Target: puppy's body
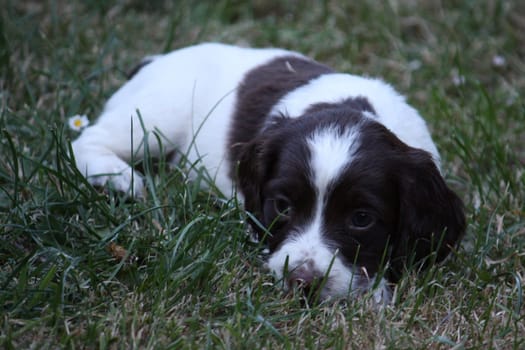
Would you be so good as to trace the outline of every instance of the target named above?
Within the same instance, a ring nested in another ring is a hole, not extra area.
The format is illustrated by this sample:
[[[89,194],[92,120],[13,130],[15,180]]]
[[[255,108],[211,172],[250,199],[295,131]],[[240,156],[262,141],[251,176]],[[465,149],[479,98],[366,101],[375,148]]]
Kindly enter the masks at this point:
[[[447,188],[439,172],[439,155],[422,118],[390,86],[379,80],[338,73],[297,53],[278,49],[248,49],[218,44],[202,44],[152,58],[119,90],[111,97],[96,124],[86,129],[73,145],[77,166],[93,184],[101,185],[109,181],[117,190],[128,191],[132,184],[135,195],[142,195],[142,179],[127,165],[133,153],[138,158],[142,142],[148,142],[151,156],[159,156],[160,150],[156,138],[150,136],[145,141],[143,130],[158,132],[163,140],[164,152],[176,151],[187,156],[190,163],[200,162],[225,196],[233,195],[238,189],[246,207],[270,232],[267,238],[271,252],[269,266],[277,276],[292,284],[314,285],[324,277],[320,297],[341,296],[368,289],[377,282],[376,299],[387,298],[384,281],[376,281],[375,276],[381,264],[390,264],[394,270],[402,270],[409,255],[420,261],[433,252],[441,260],[465,229],[461,201]],[[262,238],[264,230],[258,229]]]
[[[117,190],[128,191],[132,172],[127,163],[131,158],[132,152],[139,160],[143,153],[137,151],[144,137],[141,122],[147,131],[157,130],[162,134],[164,151],[177,150],[186,155],[191,164],[198,160],[216,180],[215,185],[227,196],[232,194],[232,182],[228,175],[229,167],[227,161],[228,135],[236,103],[236,89],[247,71],[280,55],[297,55],[283,50],[273,49],[252,50],[211,43],[181,49],[165,55],[154,56],[153,61],[145,65],[107,101],[105,108],[95,125],[84,130],[81,137],[72,144],[78,168],[89,176],[100,174],[115,174],[123,171],[122,176],[104,177],[92,177],[92,183],[103,185],[109,179]],[[150,156],[158,156],[160,152],[158,142],[153,136],[148,139]],[[135,194],[140,195],[143,190],[139,175],[135,174],[137,180],[134,184]],[[133,138],[131,131],[131,120],[133,120]]]

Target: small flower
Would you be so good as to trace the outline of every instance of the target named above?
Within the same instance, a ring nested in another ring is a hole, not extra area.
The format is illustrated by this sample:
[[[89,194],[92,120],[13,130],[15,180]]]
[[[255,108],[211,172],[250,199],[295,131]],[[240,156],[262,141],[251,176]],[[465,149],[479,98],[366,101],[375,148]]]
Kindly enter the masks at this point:
[[[505,57],[504,57],[500,55],[494,55],[492,59],[492,65],[495,67],[503,67],[506,65],[506,61]]]
[[[76,131],[80,131],[81,130],[89,125],[89,121],[86,115],[75,115],[71,117],[70,117],[68,121],[69,126],[72,130]]]

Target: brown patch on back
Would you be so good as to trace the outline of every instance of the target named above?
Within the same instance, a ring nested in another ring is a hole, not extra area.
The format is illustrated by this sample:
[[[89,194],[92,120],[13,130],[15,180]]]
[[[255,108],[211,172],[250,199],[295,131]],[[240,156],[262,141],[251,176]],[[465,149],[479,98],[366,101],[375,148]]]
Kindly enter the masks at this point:
[[[314,79],[322,75],[334,73],[333,69],[307,58],[292,56],[283,56],[275,59],[248,72],[239,86],[237,97],[237,103],[229,138],[229,153],[231,164],[230,174],[234,179],[236,163],[239,159],[242,146],[253,139],[259,132],[265,123],[272,108],[283,96]]]

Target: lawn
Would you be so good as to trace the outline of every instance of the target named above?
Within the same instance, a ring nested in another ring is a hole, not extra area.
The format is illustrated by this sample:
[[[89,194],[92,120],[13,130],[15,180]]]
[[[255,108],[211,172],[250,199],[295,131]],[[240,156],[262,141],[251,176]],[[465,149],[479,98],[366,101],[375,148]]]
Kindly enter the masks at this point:
[[[0,347],[7,349],[35,348],[168,349],[234,348],[247,349],[525,349],[525,31],[525,2],[520,0],[416,1],[412,0],[316,1],[223,0],[193,1],[87,0],[27,1],[3,0],[0,12]],[[168,169],[162,161],[140,165],[147,180],[147,199],[131,202],[120,194],[93,189],[75,169],[68,155],[70,142],[79,134],[68,126],[68,117],[85,114],[93,123],[106,100],[126,79],[126,73],[145,55],[167,51],[206,40],[253,46],[278,46],[300,51],[341,71],[382,77],[404,94],[428,122],[442,156],[444,177],[465,202],[468,224],[465,240],[449,260],[418,276],[409,272],[396,287],[393,304],[377,310],[369,297],[310,305],[293,293],[285,293],[264,269],[264,248],[246,236],[246,215],[236,202],[199,189],[206,176],[190,182],[182,168]]]

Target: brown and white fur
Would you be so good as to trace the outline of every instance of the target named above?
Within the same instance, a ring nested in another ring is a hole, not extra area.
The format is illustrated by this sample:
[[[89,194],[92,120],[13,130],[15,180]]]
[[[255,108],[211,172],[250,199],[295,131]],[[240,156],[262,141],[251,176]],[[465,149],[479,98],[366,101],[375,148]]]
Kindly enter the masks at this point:
[[[463,234],[465,223],[462,202],[447,186],[440,172],[440,157],[423,119],[392,87],[381,80],[339,73],[298,53],[279,49],[253,49],[207,43],[148,58],[130,79],[108,101],[96,124],[85,129],[72,146],[78,169],[95,185],[110,184],[119,191],[131,191],[138,197],[144,193],[142,177],[128,165],[132,155],[139,158],[145,131],[158,131],[164,136],[164,152],[178,152],[186,155],[190,163],[199,162],[213,179],[218,189],[226,196],[238,195],[247,210],[256,218],[253,227],[267,243],[270,251],[268,266],[286,286],[299,285],[307,289],[316,289],[320,298],[343,297],[373,289],[376,302],[387,301],[390,297],[387,281],[395,281],[409,264],[443,260]],[[150,136],[147,140],[151,157],[160,156],[160,148],[156,138]]]

